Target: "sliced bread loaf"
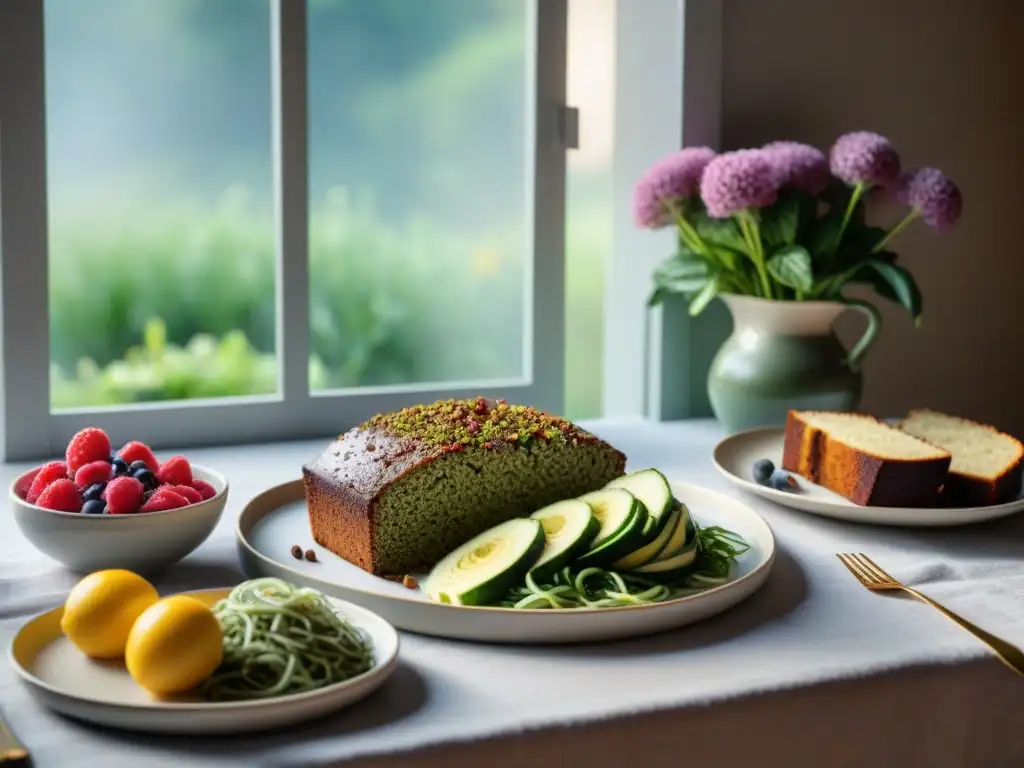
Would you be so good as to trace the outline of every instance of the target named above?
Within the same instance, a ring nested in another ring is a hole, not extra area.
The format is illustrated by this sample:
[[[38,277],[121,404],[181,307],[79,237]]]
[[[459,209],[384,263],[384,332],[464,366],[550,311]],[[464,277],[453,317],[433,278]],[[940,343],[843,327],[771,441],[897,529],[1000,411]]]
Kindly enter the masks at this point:
[[[317,459],[302,468],[312,538],[322,546],[368,572],[380,575],[401,575],[429,567],[463,543],[499,523],[528,514],[554,502],[597,490],[624,473],[626,455],[570,422],[530,407],[479,398],[467,400],[445,400],[379,415],[339,436]]]
[[[1021,492],[1024,445],[1017,439],[991,426],[927,409],[915,409],[899,425],[901,430],[948,450],[952,456],[949,473],[942,495],[942,502],[951,506],[982,506],[1002,503],[1013,499]]]
[[[951,461],[950,453],[867,414],[824,411],[790,411],[787,418],[782,467],[843,496],[859,506],[932,506],[936,504]]]

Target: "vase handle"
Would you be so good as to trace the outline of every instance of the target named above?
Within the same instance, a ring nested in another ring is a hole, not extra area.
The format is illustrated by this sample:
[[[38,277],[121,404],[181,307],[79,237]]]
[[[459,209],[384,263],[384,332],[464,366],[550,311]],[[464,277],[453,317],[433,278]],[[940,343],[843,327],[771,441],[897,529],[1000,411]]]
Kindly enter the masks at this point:
[[[851,309],[857,310],[866,316],[868,324],[864,333],[848,353],[845,363],[852,371],[857,372],[860,366],[860,362],[877,339],[881,327],[882,319],[877,309],[870,303],[856,299],[846,299],[845,303]]]

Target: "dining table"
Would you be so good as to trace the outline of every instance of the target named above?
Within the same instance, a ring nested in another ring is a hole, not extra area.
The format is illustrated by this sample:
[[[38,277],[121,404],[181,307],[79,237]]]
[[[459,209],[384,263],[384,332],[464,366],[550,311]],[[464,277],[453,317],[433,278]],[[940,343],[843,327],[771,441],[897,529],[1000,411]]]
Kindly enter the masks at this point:
[[[670,479],[701,485],[747,504],[768,522],[776,539],[775,563],[762,589],[723,614],[668,632],[623,641],[567,645],[482,644],[402,632],[398,667],[383,686],[360,703],[316,721],[275,731],[212,737],[158,735],[93,726],[48,711],[33,699],[5,656],[15,631],[32,616],[60,605],[80,576],[35,550],[17,529],[8,500],[0,513],[0,676],[0,714],[38,767],[130,766],[417,766],[573,766],[605,768],[697,765],[960,767],[1024,766],[1024,678],[1000,663],[988,648],[932,607],[906,596],[868,592],[837,559],[837,552],[864,552],[893,575],[1011,643],[1024,646],[1024,515],[950,528],[887,527],[844,522],[782,507],[731,485],[715,469],[712,449],[726,434],[714,420],[655,421],[627,418],[580,422],[628,456],[627,470],[657,467]],[[326,440],[174,451],[228,476],[230,489],[225,512],[211,536],[190,555],[152,580],[161,593],[235,585],[244,579],[236,552],[236,524],[243,507],[257,493],[300,476],[300,467],[322,451]],[[1,470],[7,487],[30,464],[9,462]]]

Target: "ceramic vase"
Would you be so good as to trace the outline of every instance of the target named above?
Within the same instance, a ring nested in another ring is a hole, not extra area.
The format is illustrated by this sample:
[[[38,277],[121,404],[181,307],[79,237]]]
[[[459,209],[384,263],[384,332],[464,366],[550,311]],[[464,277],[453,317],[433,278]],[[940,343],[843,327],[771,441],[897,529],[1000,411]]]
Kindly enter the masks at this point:
[[[734,323],[733,331],[713,359],[708,378],[709,399],[715,416],[730,433],[759,427],[783,426],[789,409],[822,410],[853,410],[859,406],[862,389],[861,361],[877,337],[881,322],[877,312],[870,304],[854,301],[844,303],[825,301],[781,301],[727,294],[720,297],[730,310]],[[850,310],[863,312],[868,320],[867,330],[850,350],[845,349],[834,331],[834,323],[841,314]]]

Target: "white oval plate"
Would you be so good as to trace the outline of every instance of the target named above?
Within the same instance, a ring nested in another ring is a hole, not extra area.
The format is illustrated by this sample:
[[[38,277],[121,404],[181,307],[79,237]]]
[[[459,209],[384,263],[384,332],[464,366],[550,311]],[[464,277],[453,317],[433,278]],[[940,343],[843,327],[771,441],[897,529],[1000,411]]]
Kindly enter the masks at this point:
[[[988,507],[946,508],[868,507],[856,505],[843,497],[798,476],[799,491],[788,492],[759,485],[752,480],[752,464],[759,459],[767,458],[779,466],[783,457],[784,428],[762,428],[734,434],[721,441],[714,449],[713,460],[717,469],[728,481],[744,490],[793,509],[845,521],[891,526],[930,527],[949,527],[982,522],[1008,516],[1024,510],[1024,498]]]
[[[375,667],[347,681],[313,691],[265,699],[236,702],[205,702],[195,695],[173,700],[156,701],[132,680],[122,662],[100,662],[89,659],[61,634],[60,623],[63,606],[36,616],[21,627],[13,639],[8,654],[10,663],[39,703],[69,717],[121,729],[178,734],[222,734],[248,732],[290,725],[320,717],[357,702],[381,686],[395,669],[399,648],[398,632],[384,620],[359,606],[332,599],[335,608],[355,625],[366,631],[373,643]],[[228,589],[186,592],[210,605],[228,594]]]
[[[301,480],[277,486],[254,498],[240,515],[237,532],[240,560],[248,577],[273,576],[308,586],[368,608],[403,630],[448,638],[499,643],[532,644],[590,642],[641,636],[687,625],[725,611],[751,595],[766,581],[774,559],[775,545],[771,528],[758,514],[740,502],[701,487],[683,483],[671,483],[675,495],[689,506],[696,520],[703,525],[721,525],[741,535],[752,547],[736,561],[735,576],[730,582],[701,593],[654,605],[556,611],[543,609],[521,610],[497,607],[453,606],[432,602],[423,592],[370,574],[312,542]],[[295,545],[316,551],[317,563],[294,559],[289,550]]]

